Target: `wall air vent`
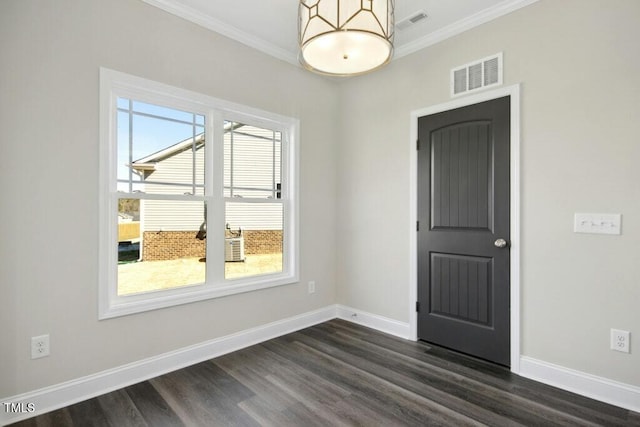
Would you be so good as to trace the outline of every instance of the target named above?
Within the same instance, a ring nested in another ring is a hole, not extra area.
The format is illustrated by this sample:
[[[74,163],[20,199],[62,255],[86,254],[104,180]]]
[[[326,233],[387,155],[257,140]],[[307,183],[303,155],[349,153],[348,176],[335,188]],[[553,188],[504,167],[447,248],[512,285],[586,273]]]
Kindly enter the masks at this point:
[[[421,22],[428,17],[425,11],[419,11],[400,21],[395,24],[395,28],[399,30],[404,30],[412,26],[417,23]]]
[[[485,88],[502,84],[502,76],[503,72],[502,61],[502,53],[497,54],[457,67],[451,70],[451,96],[456,96],[471,92],[477,91]]]

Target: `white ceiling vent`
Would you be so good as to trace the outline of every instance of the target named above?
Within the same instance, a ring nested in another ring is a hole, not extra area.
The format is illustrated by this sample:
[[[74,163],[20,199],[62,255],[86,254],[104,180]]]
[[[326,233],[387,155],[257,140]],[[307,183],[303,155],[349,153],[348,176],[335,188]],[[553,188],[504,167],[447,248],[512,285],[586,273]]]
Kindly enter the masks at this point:
[[[455,96],[502,84],[502,76],[503,72],[502,61],[502,53],[497,54],[457,67],[451,70],[451,95]]]
[[[419,11],[406,18],[396,23],[395,26],[398,30],[404,30],[414,25],[415,24],[420,22],[427,18],[427,13],[423,11]]]

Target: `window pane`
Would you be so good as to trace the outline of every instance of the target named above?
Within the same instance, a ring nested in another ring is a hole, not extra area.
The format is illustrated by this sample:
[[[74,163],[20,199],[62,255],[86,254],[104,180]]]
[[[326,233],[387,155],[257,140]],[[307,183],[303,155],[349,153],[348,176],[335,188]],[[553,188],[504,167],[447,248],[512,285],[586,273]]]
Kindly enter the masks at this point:
[[[132,102],[134,109],[129,111],[129,101],[121,98],[117,101],[119,106],[126,102],[127,108],[117,110],[117,166],[118,190],[126,192],[140,191],[151,194],[204,194],[204,168],[205,158],[204,117],[165,107],[142,103]],[[186,119],[189,123],[176,121]],[[141,115],[140,110],[146,112]]]
[[[123,98],[117,98],[117,108],[120,109],[124,109],[128,110],[129,108],[129,99]]]
[[[140,200],[136,199],[119,199],[118,206],[118,263],[121,264],[138,261],[140,257],[140,252],[139,248],[140,240]]]
[[[193,123],[194,119],[194,114],[192,113],[148,103],[133,100],[133,111],[139,113],[163,117],[169,119],[171,119],[188,123]]]
[[[226,207],[226,218],[227,228],[225,242],[225,278],[230,279],[283,272],[283,206],[279,203],[243,203],[227,202]]]
[[[119,199],[118,245],[119,253],[117,295],[132,294],[204,283],[206,250],[204,228],[205,202],[154,200]]]
[[[236,122],[225,122],[224,145],[224,175],[225,197],[270,198],[279,198],[279,187],[281,183],[281,133],[271,130],[243,124]]]

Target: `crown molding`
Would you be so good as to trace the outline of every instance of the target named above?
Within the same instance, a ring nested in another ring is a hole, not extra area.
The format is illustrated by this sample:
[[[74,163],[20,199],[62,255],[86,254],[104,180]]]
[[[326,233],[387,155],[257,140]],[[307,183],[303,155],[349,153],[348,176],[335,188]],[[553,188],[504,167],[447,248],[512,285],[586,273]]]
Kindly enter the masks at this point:
[[[143,2],[156,7],[234,40],[296,66],[300,66],[298,55],[230,25],[212,16],[185,5],[175,0],[142,0]],[[532,4],[540,0],[506,0],[498,4],[422,37],[394,48],[395,52],[393,59],[397,59],[438,43],[502,16]]]
[[[148,4],[159,8],[167,12],[182,18],[253,48],[279,59],[294,65],[299,66],[298,55],[281,48],[258,37],[252,35],[238,29],[210,15],[204,14],[202,12],[173,0],[141,0]]]
[[[399,46],[395,46],[395,52],[394,59],[397,59],[438,43],[507,14],[537,2],[538,0],[507,0],[490,8],[485,9],[471,16],[464,18],[425,36]]]

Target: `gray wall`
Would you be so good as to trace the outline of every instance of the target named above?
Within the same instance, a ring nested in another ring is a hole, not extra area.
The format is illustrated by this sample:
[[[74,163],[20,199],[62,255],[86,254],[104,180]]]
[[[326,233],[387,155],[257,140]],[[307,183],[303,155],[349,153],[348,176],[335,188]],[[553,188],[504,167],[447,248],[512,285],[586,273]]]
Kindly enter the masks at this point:
[[[339,130],[326,124],[337,121],[337,85],[136,0],[99,0],[31,1],[13,0],[0,2],[0,178],[2,199],[0,223],[0,396],[9,396],[58,383],[302,313],[335,303],[335,234],[326,231],[335,229],[336,197],[335,162]],[[301,119],[300,176],[301,285],[290,285],[104,321],[97,321],[98,247],[98,99],[100,66],[136,75],[268,111]],[[51,357],[30,361],[30,336],[51,334]],[[316,280],[316,294],[308,295],[306,282]]]
[[[522,355],[640,386],[639,351],[629,355],[608,351],[608,333],[611,326],[640,334],[640,263],[638,247],[640,240],[640,170],[636,165],[640,152],[635,126],[640,105],[640,56],[638,51],[640,3],[635,0],[545,0],[402,59],[376,73],[339,82],[314,76],[136,0],[70,0],[61,1],[12,0],[0,2],[0,178],[3,199],[0,220],[0,396],[9,396],[76,378],[336,303],[405,322],[409,321],[409,112],[447,101],[450,68],[503,50],[506,84],[522,82]],[[98,68],[102,66],[301,119],[301,284],[285,286],[104,321],[97,321],[98,155]],[[624,234],[618,237],[573,234],[573,212],[622,212]],[[29,336],[51,333],[51,357],[32,361],[29,357]],[[317,280],[317,292],[310,297],[305,290],[307,280]]]
[[[449,71],[454,67],[503,51],[505,85],[521,83],[521,197],[522,201],[521,328],[522,355],[634,385],[640,385],[640,351],[632,344],[632,355],[609,351],[609,329],[613,327],[640,334],[640,172],[640,141],[636,130],[640,108],[640,1],[542,0],[516,12],[404,58],[400,58],[379,72],[343,82],[341,96],[342,114],[338,202],[339,215],[338,302],[407,323],[413,302],[409,300],[409,204],[410,112],[449,101]],[[623,213],[623,234],[619,236],[573,234],[574,212]]]

